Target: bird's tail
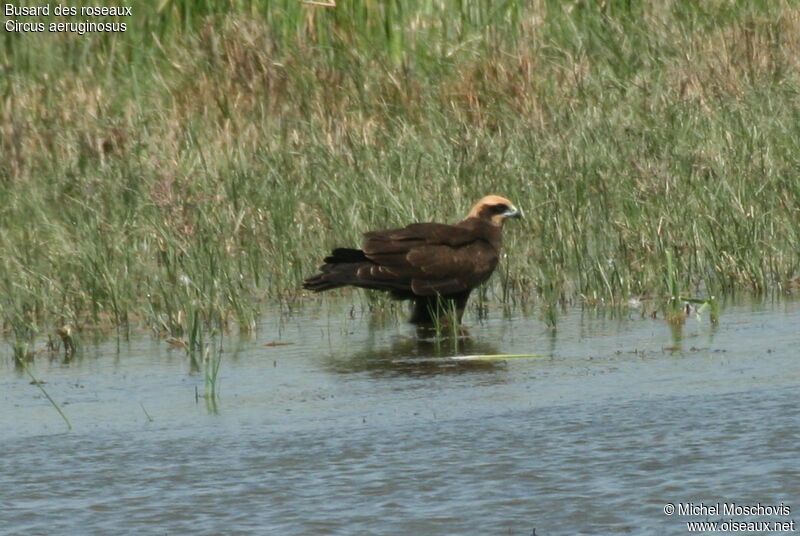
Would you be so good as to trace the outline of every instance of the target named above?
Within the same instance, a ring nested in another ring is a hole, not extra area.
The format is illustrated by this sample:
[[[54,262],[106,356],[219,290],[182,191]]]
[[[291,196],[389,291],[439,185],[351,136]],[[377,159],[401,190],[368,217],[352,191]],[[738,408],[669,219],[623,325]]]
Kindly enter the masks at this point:
[[[330,256],[325,257],[324,262],[328,264],[355,263],[362,262],[370,262],[362,250],[350,248],[337,248],[332,251]]]
[[[311,291],[318,292],[353,284],[358,280],[357,273],[359,268],[365,263],[371,262],[364,254],[363,250],[347,248],[336,248],[329,256],[324,259],[325,264],[320,267],[321,272],[304,280],[303,288]]]

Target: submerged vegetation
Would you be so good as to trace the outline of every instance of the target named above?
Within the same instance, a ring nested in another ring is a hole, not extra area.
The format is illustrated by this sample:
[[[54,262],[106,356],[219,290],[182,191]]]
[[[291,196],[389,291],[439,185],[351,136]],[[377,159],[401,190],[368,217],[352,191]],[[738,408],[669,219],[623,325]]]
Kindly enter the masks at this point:
[[[19,358],[46,327],[110,328],[122,333],[143,325],[202,349],[204,330],[253,327],[263,302],[293,308],[302,278],[315,270],[320,253],[335,245],[356,245],[361,231],[420,221],[455,221],[470,204],[488,192],[506,195],[525,211],[527,219],[505,235],[506,261],[492,281],[488,300],[541,305],[545,320],[554,322],[559,302],[622,303],[632,297],[655,296],[666,310],[678,293],[702,299],[739,292],[792,291],[800,274],[800,7],[794,2],[696,2],[427,0],[372,2],[357,0],[328,8],[292,0],[167,1],[135,4],[125,33],[68,34],[3,32],[0,50],[0,316]]]

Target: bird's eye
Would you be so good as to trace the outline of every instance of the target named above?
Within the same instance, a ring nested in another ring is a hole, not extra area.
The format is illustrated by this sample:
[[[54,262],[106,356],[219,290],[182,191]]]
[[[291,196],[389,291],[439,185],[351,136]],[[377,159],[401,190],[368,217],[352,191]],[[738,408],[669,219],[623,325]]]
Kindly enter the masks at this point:
[[[510,208],[508,205],[504,204],[498,204],[493,206],[493,212],[497,214],[501,214],[507,212]]]

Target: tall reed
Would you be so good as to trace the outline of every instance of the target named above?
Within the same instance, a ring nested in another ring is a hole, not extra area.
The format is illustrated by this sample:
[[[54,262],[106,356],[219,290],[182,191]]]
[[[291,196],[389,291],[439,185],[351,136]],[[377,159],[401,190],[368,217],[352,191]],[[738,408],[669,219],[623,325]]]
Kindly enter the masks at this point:
[[[740,292],[788,292],[797,288],[800,259],[800,120],[795,88],[800,87],[800,11],[793,2],[630,2],[482,1],[339,2],[336,8],[315,7],[293,0],[204,2],[171,0],[136,5],[125,34],[3,34],[0,61],[0,313],[19,357],[25,355],[45,325],[116,326],[122,336],[135,325],[202,344],[202,334],[225,329],[252,330],[261,307],[289,299],[328,247],[359,243],[361,231],[425,220],[454,221],[483,193],[500,192],[525,209],[528,220],[506,231],[506,262],[483,302],[540,303],[546,322],[555,323],[560,305],[575,299],[618,304],[633,296],[670,297],[674,289],[698,299]],[[664,278],[667,255],[673,259],[668,286]]]

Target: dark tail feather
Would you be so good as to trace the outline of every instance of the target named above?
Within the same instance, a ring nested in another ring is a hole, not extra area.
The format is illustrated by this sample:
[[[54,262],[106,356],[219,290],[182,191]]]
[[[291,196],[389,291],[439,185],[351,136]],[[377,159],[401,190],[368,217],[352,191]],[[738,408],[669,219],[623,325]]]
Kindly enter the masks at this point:
[[[357,271],[363,262],[370,262],[361,249],[337,248],[332,251],[331,255],[324,259],[325,264],[320,267],[320,273],[305,279],[303,289],[319,292],[357,283]]]
[[[365,255],[363,251],[359,249],[345,248],[337,248],[332,251],[331,255],[325,258],[324,262],[328,264],[365,262],[369,262],[369,259]]]
[[[321,273],[316,275],[315,275],[308,278],[304,281],[303,288],[315,292],[319,292],[340,287],[345,285],[345,283],[339,283],[332,279],[328,273]]]

